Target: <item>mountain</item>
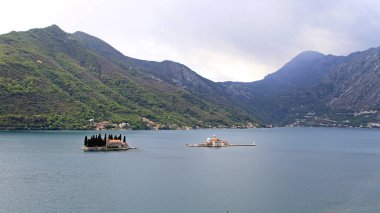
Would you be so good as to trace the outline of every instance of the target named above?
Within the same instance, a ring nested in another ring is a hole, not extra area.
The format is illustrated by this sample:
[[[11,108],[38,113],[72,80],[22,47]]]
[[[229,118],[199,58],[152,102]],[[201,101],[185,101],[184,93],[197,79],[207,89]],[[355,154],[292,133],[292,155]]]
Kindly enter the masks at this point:
[[[159,62],[136,59],[126,56],[105,42],[83,32],[67,33],[54,25],[43,29],[34,29],[24,32],[12,32],[0,36],[0,129],[83,129],[94,128],[97,122],[101,122],[105,125],[128,123],[132,129],[160,128],[213,127],[233,127],[262,124],[280,126],[288,125],[297,126],[340,126],[345,127],[380,126],[380,48],[374,48],[344,56],[325,55],[314,51],[302,52],[277,71],[267,76],[262,80],[248,83],[236,82],[214,82],[203,77],[182,64],[166,60]]]
[[[373,123],[379,123],[380,119],[380,74],[380,48],[372,48],[362,52],[358,52],[345,56],[324,55],[320,53],[310,51],[304,52],[298,55],[276,72],[265,77],[263,80],[250,83],[235,83],[227,82],[223,84],[232,91],[231,95],[236,94],[233,99],[243,101],[247,110],[254,114],[265,123],[271,123],[277,125],[333,126],[361,126]],[[250,91],[243,94],[239,91]]]
[[[70,34],[62,31],[58,26],[54,25],[43,29],[34,29],[24,32],[13,32],[0,36],[0,118],[0,129],[71,129],[94,128],[94,124],[89,121],[93,119],[97,122],[108,121],[115,123],[128,123],[134,129],[143,129],[153,125],[160,128],[232,126],[245,126],[248,122],[252,122],[256,119],[244,109],[236,106],[226,99],[222,92],[222,86],[200,76],[182,64],[169,61],[154,62],[135,59],[125,56],[102,40],[82,32]]]

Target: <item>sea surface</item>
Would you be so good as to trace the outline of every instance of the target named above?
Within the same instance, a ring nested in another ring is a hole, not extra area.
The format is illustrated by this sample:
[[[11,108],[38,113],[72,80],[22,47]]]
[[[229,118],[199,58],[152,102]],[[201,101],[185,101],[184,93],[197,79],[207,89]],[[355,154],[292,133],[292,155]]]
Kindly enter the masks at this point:
[[[238,213],[278,213],[282,212],[297,213],[380,213],[380,130],[361,129],[307,128],[274,128],[272,129],[247,129],[243,130],[219,129],[179,131],[20,131],[0,132],[0,212],[82,212],[101,213],[105,212],[200,213]],[[126,134],[128,144],[139,149],[120,152],[84,152],[80,150],[84,137],[100,133]],[[214,148],[186,147],[186,144],[199,143],[214,135],[235,144],[250,144],[254,141],[257,147],[236,147]]]

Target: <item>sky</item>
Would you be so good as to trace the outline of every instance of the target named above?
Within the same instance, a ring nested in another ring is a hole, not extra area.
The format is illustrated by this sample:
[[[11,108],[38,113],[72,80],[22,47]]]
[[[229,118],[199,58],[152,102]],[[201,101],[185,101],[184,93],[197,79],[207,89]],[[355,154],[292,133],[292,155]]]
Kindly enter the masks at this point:
[[[326,54],[343,55],[380,46],[380,2],[375,0],[235,0],[87,0],[3,0],[1,4],[0,23],[0,34],[16,31],[23,31],[35,28],[42,28],[55,24],[68,33],[82,31],[102,39],[127,56],[147,60],[159,61],[170,60],[184,64],[204,77],[216,81],[240,81],[247,82],[259,80],[277,70],[302,51],[314,50]]]

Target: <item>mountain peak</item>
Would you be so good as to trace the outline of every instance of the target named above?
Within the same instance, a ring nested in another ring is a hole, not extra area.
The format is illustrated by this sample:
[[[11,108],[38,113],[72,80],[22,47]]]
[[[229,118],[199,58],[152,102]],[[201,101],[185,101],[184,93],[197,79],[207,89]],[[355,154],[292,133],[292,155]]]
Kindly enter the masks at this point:
[[[324,54],[314,51],[304,51],[296,56],[277,71],[277,72],[270,74],[263,79],[281,87],[291,88],[309,85],[313,85],[319,82],[319,81],[325,74],[332,65],[329,60],[326,60],[326,56]]]
[[[53,24],[45,28],[48,29],[57,29],[61,30],[62,29],[58,26],[59,25]]]
[[[78,41],[87,47],[95,51],[101,52],[104,56],[109,57],[118,58],[124,60],[123,58],[125,57],[123,54],[107,43],[100,39],[96,37],[80,31],[78,31],[70,35],[70,38]]]
[[[80,31],[75,31],[77,32],[72,33],[72,36],[85,38],[92,39],[97,39],[97,38],[84,32]]]
[[[68,34],[64,31],[58,26],[54,24],[48,27],[42,29],[53,34],[60,35],[66,35]]]
[[[300,53],[292,60],[314,60],[322,57],[325,56],[325,55],[319,52],[315,51],[304,51]]]

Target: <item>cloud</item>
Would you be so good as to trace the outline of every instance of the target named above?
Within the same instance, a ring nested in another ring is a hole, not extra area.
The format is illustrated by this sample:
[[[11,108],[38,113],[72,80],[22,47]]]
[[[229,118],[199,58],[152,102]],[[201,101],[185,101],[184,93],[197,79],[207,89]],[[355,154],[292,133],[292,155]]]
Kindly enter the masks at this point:
[[[358,50],[364,50],[371,47],[379,46],[380,20],[380,5],[375,0],[338,0],[334,1],[324,0],[317,1],[277,0],[238,0],[234,1],[220,0],[162,0],[158,1],[142,0],[80,0],[76,1],[40,0],[33,1],[13,0],[2,4],[3,11],[0,15],[1,20],[5,20],[0,27],[0,32],[4,33],[14,30],[23,30],[57,24],[68,32],[83,31],[103,39],[128,56],[144,59],[161,61],[166,59],[180,62],[188,66],[201,75],[216,81],[232,80],[237,81],[251,81],[260,79],[270,73],[275,71],[301,51],[313,50],[328,54],[345,55]]]

